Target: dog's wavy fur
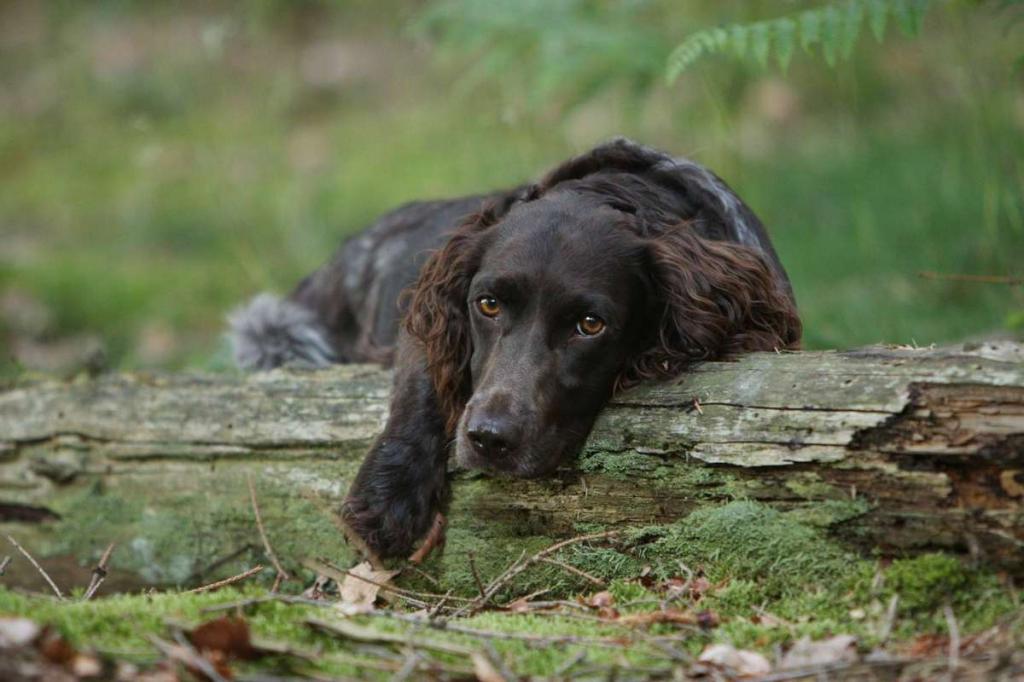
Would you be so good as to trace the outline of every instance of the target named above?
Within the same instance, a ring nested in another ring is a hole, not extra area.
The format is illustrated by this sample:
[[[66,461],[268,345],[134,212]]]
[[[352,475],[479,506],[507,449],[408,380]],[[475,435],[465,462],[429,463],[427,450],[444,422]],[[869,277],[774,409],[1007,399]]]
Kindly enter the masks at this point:
[[[648,238],[650,263],[657,283],[655,294],[662,310],[651,347],[635,357],[623,370],[615,385],[618,391],[642,381],[676,377],[695,361],[731,358],[745,352],[798,348],[802,327],[788,284],[783,285],[762,254],[748,246],[702,238],[693,232],[690,223],[671,218],[643,186],[593,182],[588,190],[601,193],[625,215],[621,227]],[[664,156],[617,149],[606,157],[588,156],[562,166],[537,185],[508,194],[467,219],[429,259],[409,293],[411,302],[404,321],[406,330],[424,345],[428,368],[443,410],[447,431],[453,432],[472,390],[469,372],[470,347],[466,301],[469,285],[487,243],[487,230],[498,223],[515,203],[536,200],[554,187],[610,168],[641,173],[664,162]]]
[[[265,300],[232,317],[238,362],[253,368],[264,368],[294,359],[311,364],[376,360],[395,357],[396,377],[388,425],[372,448],[350,490],[344,515],[375,551],[385,555],[404,554],[424,534],[449,495],[444,471],[447,453],[474,392],[472,335],[467,299],[473,279],[508,214],[555,193],[570,192],[588,212],[597,204],[615,227],[643,244],[643,278],[647,287],[640,340],[620,369],[608,394],[645,380],[674,377],[698,361],[729,358],[745,352],[797,348],[802,329],[790,283],[761,222],[722,180],[704,167],[620,138],[567,161],[535,183],[488,195],[406,205],[387,215],[362,234],[348,241],[329,263],[303,280],[282,306]],[[276,323],[266,317],[276,309],[283,315]]]

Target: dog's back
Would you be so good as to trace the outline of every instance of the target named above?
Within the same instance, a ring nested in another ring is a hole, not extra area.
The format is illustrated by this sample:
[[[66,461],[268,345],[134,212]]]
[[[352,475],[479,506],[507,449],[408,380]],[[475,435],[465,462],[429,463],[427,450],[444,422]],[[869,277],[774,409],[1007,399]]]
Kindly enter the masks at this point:
[[[491,195],[478,195],[447,200],[412,202],[387,213],[365,230],[347,239],[328,262],[302,280],[287,297],[281,298],[268,294],[260,294],[229,316],[229,335],[236,364],[243,369],[267,369],[284,365],[318,367],[336,363],[363,362],[390,362],[401,317],[401,292],[413,283],[429,253],[443,244],[449,232],[456,228],[464,217],[479,211]]]
[[[698,164],[668,155],[621,138],[561,164],[534,185],[525,185],[500,192],[446,200],[411,202],[385,215],[364,231],[346,240],[330,261],[306,277],[285,299],[263,293],[229,316],[230,335],[235,361],[242,369],[267,369],[288,364],[317,367],[335,363],[364,362],[391,362],[403,309],[402,292],[414,283],[430,252],[442,246],[449,235],[468,217],[487,208],[501,212],[541,188],[578,180],[598,185],[603,181],[615,183],[616,174],[636,175],[649,191],[671,198],[672,213],[693,222],[695,231],[710,239],[737,243],[759,250],[771,268],[781,290],[792,299],[790,282],[761,222],[722,180]]]

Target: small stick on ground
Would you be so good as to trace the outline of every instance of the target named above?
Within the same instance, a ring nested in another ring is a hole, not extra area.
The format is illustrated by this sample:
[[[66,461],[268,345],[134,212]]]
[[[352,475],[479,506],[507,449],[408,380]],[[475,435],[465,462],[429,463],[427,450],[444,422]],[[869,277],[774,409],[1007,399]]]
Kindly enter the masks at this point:
[[[211,591],[240,582],[264,570],[264,566],[258,565],[242,573],[229,578],[206,585],[186,591],[186,593],[201,593]]]
[[[949,632],[948,666],[951,675],[959,666],[959,658],[961,642],[958,625],[953,611],[950,605],[946,604],[944,607],[944,615]]]
[[[205,567],[193,572],[184,582],[194,582],[199,581],[209,574],[215,571],[238,558],[247,552],[259,549],[251,543],[245,543],[244,545],[227,555],[216,560],[212,563]]]
[[[317,629],[346,639],[371,643],[399,644],[415,648],[429,649],[445,653],[464,656],[468,656],[474,653],[473,649],[438,640],[418,638],[411,635],[378,631],[371,628],[363,627],[347,621],[327,621],[315,618],[306,618],[306,624]]]
[[[0,562],[0,576],[4,575],[8,566],[11,562],[11,557],[7,554]]]
[[[217,672],[214,666],[197,652],[180,633],[176,633],[177,645],[168,642],[154,635],[150,635],[146,638],[167,658],[178,662],[195,671],[201,672],[210,682],[226,682],[225,678]]]
[[[247,472],[247,483],[250,495],[250,498],[259,534],[268,558],[277,572],[271,592],[276,593],[281,583],[290,579],[290,576],[282,567],[268,539],[258,504],[254,485],[251,473]]]
[[[6,535],[7,540],[31,563],[42,576],[49,585],[58,598],[63,601],[64,597],[60,590],[54,582],[46,572],[30,554],[10,535]]]
[[[446,598],[451,601],[474,602],[473,598],[459,597],[446,594],[409,590],[389,584],[377,582],[363,576],[356,575],[325,560],[311,559],[305,559],[302,563],[307,569],[324,575],[340,583],[348,576],[379,587],[384,591],[390,592],[402,596],[419,598],[420,606],[427,607],[427,602],[422,600]]]
[[[480,598],[486,602],[485,588],[476,565],[475,562],[475,556],[471,551],[468,555],[468,559],[471,572],[477,586],[479,592]]]
[[[604,532],[579,536],[558,542],[526,559],[521,556],[486,587],[483,594],[468,605],[463,607],[456,611],[453,617],[459,617],[468,612],[473,613],[477,612],[499,591],[516,577],[533,565],[543,561],[564,547],[582,542],[608,538],[620,534],[616,529]]]
[[[93,570],[91,580],[82,599],[84,602],[90,600],[95,594],[104,581],[108,574],[108,562],[116,543],[110,543],[102,555],[96,566]]]
[[[919,277],[926,279],[957,281],[979,283],[1018,285],[1024,284],[1024,277],[1020,277],[996,275],[961,274],[957,273],[941,273],[929,271],[922,271],[917,273]]]
[[[899,602],[899,594],[894,594],[889,602],[886,613],[886,618],[879,636],[879,645],[885,645],[891,635],[896,619],[897,613],[897,609]]]
[[[583,578],[598,586],[605,586],[605,582],[598,578],[576,567],[561,561],[547,557],[543,557],[540,561],[552,565],[559,567],[568,572]]]
[[[446,519],[443,514],[437,512],[433,521],[431,527],[420,546],[407,560],[413,564],[418,564],[423,562],[435,548],[443,547],[445,539],[445,535]]]

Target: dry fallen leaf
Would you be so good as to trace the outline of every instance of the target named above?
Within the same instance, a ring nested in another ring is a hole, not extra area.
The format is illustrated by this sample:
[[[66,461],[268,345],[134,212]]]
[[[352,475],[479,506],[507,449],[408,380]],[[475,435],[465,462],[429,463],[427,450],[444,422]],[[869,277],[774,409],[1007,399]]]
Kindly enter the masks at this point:
[[[532,610],[529,601],[523,598],[519,598],[510,603],[506,606],[507,610],[513,613],[526,613]]]
[[[611,592],[605,590],[596,593],[585,599],[583,603],[587,606],[594,608],[602,608],[614,606],[614,597]]]
[[[26,646],[35,641],[42,631],[41,627],[31,620],[25,618],[5,617],[0,619],[0,649]]]
[[[248,624],[243,618],[221,617],[204,623],[196,627],[188,636],[189,640],[198,651],[205,655],[215,653],[227,659],[235,659],[248,660],[258,657],[259,653],[252,646]]]
[[[375,570],[369,562],[363,562],[349,570],[340,587],[340,599],[341,603],[363,608],[372,608],[382,585],[386,584],[399,572],[391,570]]]
[[[727,669],[742,677],[752,677],[764,675],[771,672],[772,667],[769,661],[762,655],[751,651],[739,650],[729,644],[716,644],[706,647],[699,657],[700,662]]]
[[[809,637],[803,637],[795,643],[783,657],[780,663],[780,669],[813,667],[837,663],[855,662],[859,658],[856,648],[856,638],[851,635],[838,635],[825,640],[811,641]]]
[[[479,682],[507,682],[506,678],[497,669],[488,656],[481,652],[473,652],[471,656],[474,674]]]

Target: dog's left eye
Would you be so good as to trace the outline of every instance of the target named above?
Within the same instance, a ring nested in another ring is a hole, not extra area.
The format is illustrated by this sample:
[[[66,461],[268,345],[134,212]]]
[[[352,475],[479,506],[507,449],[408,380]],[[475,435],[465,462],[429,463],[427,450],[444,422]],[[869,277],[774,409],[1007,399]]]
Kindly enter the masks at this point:
[[[481,314],[489,318],[494,318],[500,313],[500,306],[497,300],[491,296],[481,296],[476,301],[477,307]]]
[[[586,315],[577,322],[576,329],[577,333],[582,336],[594,336],[601,333],[605,328],[605,322],[601,319],[593,315]]]

